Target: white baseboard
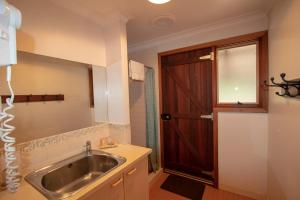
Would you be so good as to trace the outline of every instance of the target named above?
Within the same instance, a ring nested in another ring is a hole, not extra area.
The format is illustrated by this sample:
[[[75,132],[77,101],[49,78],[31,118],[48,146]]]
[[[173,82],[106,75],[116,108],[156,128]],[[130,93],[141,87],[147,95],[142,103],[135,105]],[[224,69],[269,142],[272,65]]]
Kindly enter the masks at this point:
[[[252,198],[258,200],[266,200],[268,199],[266,195],[262,194],[259,194],[248,191],[243,190],[239,189],[224,185],[220,184],[219,187],[219,189],[230,192],[241,195]]]

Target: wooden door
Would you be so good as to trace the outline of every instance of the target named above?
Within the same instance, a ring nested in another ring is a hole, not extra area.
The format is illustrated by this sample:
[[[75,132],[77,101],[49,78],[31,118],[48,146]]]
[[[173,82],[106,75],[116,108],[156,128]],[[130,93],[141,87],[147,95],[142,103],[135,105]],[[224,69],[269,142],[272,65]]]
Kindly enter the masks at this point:
[[[162,118],[164,118],[163,125],[163,162],[165,170],[178,172],[197,177],[205,178],[212,181],[212,173],[214,169],[213,158],[213,120],[208,118],[212,113],[212,61],[210,56],[212,51],[211,47],[204,49],[171,55],[162,57],[162,99],[163,113]]]

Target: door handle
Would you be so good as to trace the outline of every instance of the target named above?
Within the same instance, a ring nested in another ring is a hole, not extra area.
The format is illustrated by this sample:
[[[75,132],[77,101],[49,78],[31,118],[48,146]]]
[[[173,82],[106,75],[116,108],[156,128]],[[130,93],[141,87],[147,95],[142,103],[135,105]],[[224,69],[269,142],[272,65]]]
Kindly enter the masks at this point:
[[[172,119],[171,115],[167,113],[162,113],[161,115],[161,119],[164,121],[168,121]]]
[[[127,173],[127,175],[131,175],[135,173],[137,169],[135,168],[131,170]]]
[[[201,115],[200,118],[205,119],[211,119],[213,122],[213,113],[209,114],[211,115]]]
[[[121,178],[110,186],[113,188],[114,188],[118,186],[119,184],[123,182],[123,178],[121,176]]]

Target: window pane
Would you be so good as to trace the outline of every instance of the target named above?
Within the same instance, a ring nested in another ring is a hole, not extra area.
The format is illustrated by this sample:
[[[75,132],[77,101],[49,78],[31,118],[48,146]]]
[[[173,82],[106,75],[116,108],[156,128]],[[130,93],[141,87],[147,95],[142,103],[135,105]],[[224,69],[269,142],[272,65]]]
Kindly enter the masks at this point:
[[[257,103],[257,44],[252,44],[250,45],[236,47],[232,47],[224,49],[219,49],[217,52],[218,78],[218,103],[235,103],[239,102],[244,103]]]

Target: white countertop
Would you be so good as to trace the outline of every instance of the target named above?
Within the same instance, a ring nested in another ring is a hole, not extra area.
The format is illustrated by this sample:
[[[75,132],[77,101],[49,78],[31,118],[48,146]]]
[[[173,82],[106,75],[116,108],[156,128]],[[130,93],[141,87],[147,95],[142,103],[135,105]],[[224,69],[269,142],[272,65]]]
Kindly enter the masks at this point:
[[[83,196],[92,190],[96,187],[98,187],[109,179],[116,174],[122,171],[138,161],[143,159],[151,153],[151,149],[130,145],[119,144],[118,147],[107,149],[102,149],[102,151],[121,156],[126,158],[126,162],[99,179],[92,183],[82,188],[81,190],[71,197],[67,198],[69,200],[73,200]],[[31,200],[48,200],[41,193],[28,183],[27,181],[23,180],[20,187],[16,193],[10,193],[6,191],[0,192],[0,200],[22,200],[26,199]]]

